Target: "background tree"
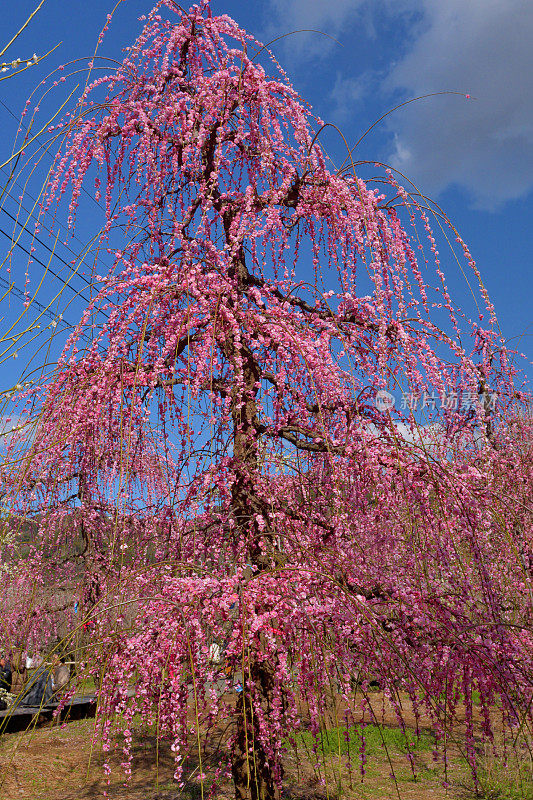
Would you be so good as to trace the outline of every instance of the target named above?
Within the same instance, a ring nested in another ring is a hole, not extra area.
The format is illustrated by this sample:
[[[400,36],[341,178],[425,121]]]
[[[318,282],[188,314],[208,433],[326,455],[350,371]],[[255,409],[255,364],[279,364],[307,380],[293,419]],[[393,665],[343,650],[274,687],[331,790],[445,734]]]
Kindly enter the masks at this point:
[[[370,705],[365,689],[372,678],[394,697],[400,688],[433,716],[437,737],[447,741],[461,693],[471,714],[474,687],[487,709],[497,693],[511,719],[530,720],[531,635],[520,621],[530,603],[530,578],[524,568],[517,579],[508,552],[516,532],[493,508],[498,482],[495,466],[515,451],[495,446],[496,412],[486,438],[488,408],[446,409],[432,429],[420,431],[412,414],[402,435],[397,411],[377,411],[376,392],[399,388],[435,399],[452,392],[497,391],[501,410],[513,402],[512,371],[495,332],[493,307],[488,302],[489,330],[464,321],[450,299],[426,212],[388,174],[384,188],[372,189],[358,177],[355,165],[335,170],[318,143],[324,124],[313,116],[279,69],[273,77],[258,62],[265,49],[227,17],[212,17],[207,2],[186,12],[169,0],[158,3],[118,69],[91,84],[61,126],[63,141],[40,213],[49,213],[71,186],[70,223],[74,227],[82,185],[91,179],[107,210],[103,241],[115,262],[70,340],[52,380],[26,392],[35,438],[13,443],[3,477],[14,509],[39,513],[40,539],[32,554],[19,566],[22,575],[69,583],[80,602],[96,653],[87,663],[98,672],[106,657],[100,711],[122,719],[126,752],[131,747],[131,722],[138,711],[173,740],[177,779],[182,779],[193,739],[202,778],[215,741],[223,740],[228,756],[211,765],[211,790],[230,768],[237,798],[272,799],[280,793],[287,738],[308,720],[315,734],[331,704],[353,724]],[[424,233],[437,287],[429,287],[429,255],[422,271],[413,249]],[[225,670],[211,658],[213,641],[224,647]],[[519,536],[530,537],[530,516],[522,509]],[[302,262],[314,265],[311,280],[298,279]],[[473,728],[468,727],[468,753],[474,767]],[[85,566],[73,557],[73,540]]]

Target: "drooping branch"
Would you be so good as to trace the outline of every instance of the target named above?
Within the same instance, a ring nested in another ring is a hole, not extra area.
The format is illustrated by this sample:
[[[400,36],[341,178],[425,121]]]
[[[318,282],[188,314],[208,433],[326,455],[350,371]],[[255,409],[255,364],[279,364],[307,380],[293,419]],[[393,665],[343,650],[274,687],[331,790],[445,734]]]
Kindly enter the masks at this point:
[[[299,450],[318,453],[330,453],[338,455],[342,455],[346,452],[346,447],[332,444],[325,439],[325,437],[320,437],[322,441],[311,441],[301,437],[316,437],[316,433],[297,425],[282,426],[273,432],[266,431],[267,435],[279,437],[292,444]]]

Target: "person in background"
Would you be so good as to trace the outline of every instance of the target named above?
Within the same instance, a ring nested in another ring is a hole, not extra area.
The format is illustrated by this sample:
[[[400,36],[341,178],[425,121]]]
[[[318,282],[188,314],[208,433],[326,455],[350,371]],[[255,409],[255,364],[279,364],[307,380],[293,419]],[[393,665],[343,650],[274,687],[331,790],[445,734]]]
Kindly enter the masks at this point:
[[[25,657],[21,649],[18,649],[13,652],[11,663],[12,674],[11,679],[11,693],[18,697],[23,694],[27,676],[27,672],[25,664]]]
[[[0,658],[0,689],[4,689],[7,693],[11,691],[11,686],[12,674],[11,665],[8,658],[7,659],[3,654]]]
[[[43,658],[39,652],[37,652],[33,657],[31,660],[32,664],[32,669],[35,669],[41,666],[43,662]]]
[[[51,664],[42,663],[28,681],[25,692],[20,701],[20,705],[39,707],[46,705],[51,700],[53,693],[53,670],[59,663],[58,656],[53,656]]]
[[[56,655],[54,660],[53,681],[53,685],[54,693],[56,694],[67,687],[70,679],[70,666],[60,662]]]

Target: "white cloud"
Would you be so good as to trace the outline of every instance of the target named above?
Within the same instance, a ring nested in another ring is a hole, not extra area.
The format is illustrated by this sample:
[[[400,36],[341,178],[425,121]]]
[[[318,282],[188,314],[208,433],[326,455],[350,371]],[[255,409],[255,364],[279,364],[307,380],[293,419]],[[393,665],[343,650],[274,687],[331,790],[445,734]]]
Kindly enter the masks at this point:
[[[389,117],[386,124],[393,135],[393,148],[388,160],[415,182],[425,193],[435,196],[451,185],[458,185],[469,193],[478,207],[491,209],[507,201],[528,195],[533,185],[533,0],[381,0],[377,3],[366,0],[269,0],[269,35],[275,36],[303,28],[313,28],[339,38],[346,47],[350,47],[354,36],[378,37],[378,47],[388,47],[388,39],[379,40],[380,33],[404,15],[402,27],[407,26],[411,39],[405,37],[402,54],[380,86],[387,93],[398,92],[407,99],[432,92],[455,91],[471,95],[471,100],[455,95],[435,97],[413,103]],[[337,73],[331,96],[331,115],[343,124],[355,106],[376,92],[378,73],[367,72],[361,76]],[[280,46],[285,50],[284,61],[306,63],[317,57],[332,57],[334,42],[318,34],[302,34],[286,37]]]
[[[342,32],[343,26],[355,17],[362,7],[366,5],[367,0],[270,0],[269,7],[269,14],[271,21],[268,33],[273,36],[304,29],[319,31],[331,37],[335,37]],[[304,53],[306,58],[327,53],[335,43],[332,39],[317,33],[299,33],[287,38],[285,45],[286,56],[301,58]]]
[[[445,432],[443,426],[437,423],[426,425],[421,424],[413,429],[411,426],[403,422],[393,421],[395,427],[398,435],[405,443],[429,451],[433,448],[438,448],[442,446],[445,440]],[[379,439],[382,435],[381,429],[373,423],[368,423],[364,428]]]
[[[391,163],[433,196],[452,184],[460,185],[470,193],[478,207],[493,208],[505,201],[525,196],[533,187],[533,0],[418,0],[425,14],[424,25],[410,50],[391,70],[385,85],[388,89],[401,90],[408,97],[444,90],[462,91],[476,98],[468,101],[458,96],[438,97],[414,103],[391,117],[388,124],[396,139]]]
[[[296,27],[302,26],[307,27],[325,27],[338,31],[347,18],[352,14],[363,4],[364,0],[271,0],[271,5],[278,15],[279,19]]]
[[[444,441],[444,430],[442,426],[437,423],[429,425],[422,425],[412,430],[409,426],[404,423],[396,423],[396,427],[399,434],[405,441],[424,448],[428,448],[436,446],[441,446]]]
[[[370,73],[365,73],[357,78],[343,77],[341,73],[337,72],[336,80],[330,95],[333,108],[333,117],[339,122],[344,122],[353,114],[355,106],[365,98],[374,84],[375,86],[375,77]]]

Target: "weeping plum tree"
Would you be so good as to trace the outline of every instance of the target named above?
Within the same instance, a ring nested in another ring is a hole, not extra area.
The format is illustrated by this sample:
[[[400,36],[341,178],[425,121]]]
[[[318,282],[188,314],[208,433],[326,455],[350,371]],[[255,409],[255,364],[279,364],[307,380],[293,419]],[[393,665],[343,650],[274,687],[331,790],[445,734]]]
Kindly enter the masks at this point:
[[[96,197],[106,204],[106,226],[100,240],[115,260],[67,345],[53,379],[26,393],[36,433],[23,452],[15,441],[3,475],[14,511],[36,515],[41,530],[34,551],[9,574],[21,592],[35,580],[72,586],[94,648],[85,657],[102,678],[100,713],[121,721],[124,752],[130,752],[134,716],[139,712],[172,742],[178,781],[184,781],[191,757],[214,794],[219,781],[230,775],[238,799],[271,800],[283,787],[283,755],[302,724],[317,732],[332,703],[350,725],[374,718],[367,683],[376,679],[393,704],[400,689],[432,716],[437,741],[447,741],[462,695],[467,707],[467,750],[473,765],[472,690],[478,689],[485,711],[498,695],[509,719],[530,720],[531,635],[522,622],[530,609],[531,578],[524,558],[532,528],[526,502],[507,504],[499,492],[512,467],[522,475],[528,458],[504,438],[496,411],[485,402],[441,410],[439,424],[420,431],[413,413],[399,427],[400,410],[376,408],[376,393],[390,389],[436,398],[498,392],[498,408],[506,409],[514,396],[511,369],[494,329],[494,313],[487,298],[488,328],[472,324],[452,305],[426,212],[388,173],[377,190],[359,179],[355,165],[335,170],[320,146],[322,126],[271,59],[272,76],[258,62],[268,52],[227,16],[212,17],[208,2],[186,11],[165,0],[148,15],[144,29],[117,69],[89,85],[73,112],[61,124],[62,143],[40,212],[45,215],[70,190],[70,224],[74,226],[82,187],[94,180]],[[45,611],[37,602],[31,624],[43,630]],[[102,729],[110,743],[112,723]],[[466,246],[458,242],[476,273]]]

